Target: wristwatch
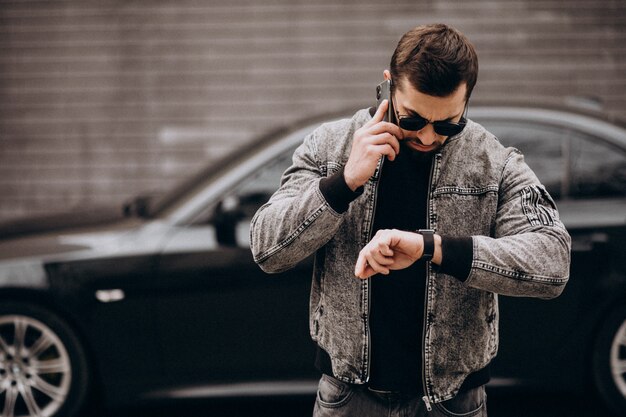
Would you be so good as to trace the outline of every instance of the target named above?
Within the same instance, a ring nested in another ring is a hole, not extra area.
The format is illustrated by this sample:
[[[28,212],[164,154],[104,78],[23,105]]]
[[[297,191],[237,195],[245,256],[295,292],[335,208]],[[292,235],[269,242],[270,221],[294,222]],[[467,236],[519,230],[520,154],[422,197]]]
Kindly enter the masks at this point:
[[[424,245],[422,257],[420,259],[427,261],[431,261],[434,255],[434,235],[435,231],[432,229],[420,229],[416,232],[423,236]]]

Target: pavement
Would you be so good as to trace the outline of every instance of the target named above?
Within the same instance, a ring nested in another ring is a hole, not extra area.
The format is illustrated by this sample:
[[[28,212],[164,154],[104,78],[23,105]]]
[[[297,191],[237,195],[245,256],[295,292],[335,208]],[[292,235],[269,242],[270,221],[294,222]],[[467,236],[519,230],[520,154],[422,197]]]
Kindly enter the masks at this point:
[[[240,399],[210,400],[199,400],[180,402],[173,404],[162,403],[143,406],[135,406],[106,410],[103,417],[203,417],[294,417],[311,416],[315,398],[308,396],[295,397]],[[569,394],[554,394],[523,392],[503,392],[487,389],[489,417],[616,417],[603,407],[593,395]]]

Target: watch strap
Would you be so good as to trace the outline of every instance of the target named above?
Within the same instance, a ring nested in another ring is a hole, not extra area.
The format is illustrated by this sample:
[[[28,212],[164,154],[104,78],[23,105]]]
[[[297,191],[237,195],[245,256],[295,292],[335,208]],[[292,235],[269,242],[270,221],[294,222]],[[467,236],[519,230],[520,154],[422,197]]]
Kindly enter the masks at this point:
[[[435,231],[431,229],[420,229],[416,232],[420,234],[424,237],[423,238],[424,244],[422,257],[420,259],[427,261],[431,261],[434,255],[434,235]]]

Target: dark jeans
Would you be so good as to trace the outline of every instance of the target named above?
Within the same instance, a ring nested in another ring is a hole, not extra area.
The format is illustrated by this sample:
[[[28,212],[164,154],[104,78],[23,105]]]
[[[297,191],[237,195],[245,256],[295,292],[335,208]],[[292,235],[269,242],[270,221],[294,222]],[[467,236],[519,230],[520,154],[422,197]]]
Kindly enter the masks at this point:
[[[487,417],[486,396],[484,386],[477,387],[460,393],[453,399],[432,405],[432,411],[427,411],[426,407],[420,396],[410,396],[395,392],[384,392],[374,391],[365,386],[356,385],[343,382],[327,375],[323,375],[319,383],[317,397],[312,417],[421,417]]]

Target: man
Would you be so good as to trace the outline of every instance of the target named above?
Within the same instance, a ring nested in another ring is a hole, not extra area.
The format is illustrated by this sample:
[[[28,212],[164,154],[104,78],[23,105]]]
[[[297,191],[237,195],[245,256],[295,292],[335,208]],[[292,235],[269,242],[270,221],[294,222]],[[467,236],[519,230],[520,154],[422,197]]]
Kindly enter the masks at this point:
[[[316,253],[310,304],[310,331],[318,347],[317,366],[322,372],[314,416],[486,415],[485,383],[489,380],[489,363],[496,354],[498,343],[498,294],[547,298],[561,294],[569,274],[570,238],[559,219],[554,202],[515,148],[505,148],[481,126],[464,117],[479,68],[474,48],[464,35],[443,24],[420,26],[403,35],[383,76],[392,82],[391,101],[384,101],[375,113],[366,109],[358,112],[350,119],[323,125],[306,138],[294,154],[292,165],[284,174],[280,188],[252,219],[251,240],[255,260],[266,272],[280,272],[291,267],[312,253]],[[382,120],[390,104],[396,120]]]

